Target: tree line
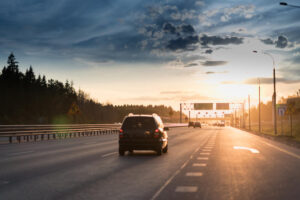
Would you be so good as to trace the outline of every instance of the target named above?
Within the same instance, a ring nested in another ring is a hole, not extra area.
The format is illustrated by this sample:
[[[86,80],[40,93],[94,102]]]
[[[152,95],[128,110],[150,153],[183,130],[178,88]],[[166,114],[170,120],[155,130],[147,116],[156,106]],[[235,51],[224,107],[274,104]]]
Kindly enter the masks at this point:
[[[47,79],[45,75],[40,75],[36,76],[31,65],[24,73],[19,70],[19,64],[12,52],[8,57],[7,66],[4,66],[0,75],[0,124],[57,124],[61,123],[65,124],[72,123],[108,123],[121,122],[128,113],[143,114],[149,114],[156,113],[162,117],[164,121],[179,121],[179,112],[173,110],[171,106],[157,105],[122,105],[102,104],[90,98],[88,94],[81,90],[76,91],[73,86],[72,82],[66,81],[65,83],[52,79]]]

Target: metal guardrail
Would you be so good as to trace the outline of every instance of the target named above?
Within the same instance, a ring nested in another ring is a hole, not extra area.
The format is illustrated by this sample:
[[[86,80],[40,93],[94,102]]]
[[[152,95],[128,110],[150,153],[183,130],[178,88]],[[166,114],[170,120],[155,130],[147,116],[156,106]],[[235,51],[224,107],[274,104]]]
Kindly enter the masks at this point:
[[[39,141],[48,140],[69,138],[87,136],[94,136],[110,134],[117,134],[122,124],[64,124],[62,125],[0,125],[0,143],[17,143],[35,141]],[[165,124],[165,126],[170,128],[181,127],[187,126],[187,124]]]

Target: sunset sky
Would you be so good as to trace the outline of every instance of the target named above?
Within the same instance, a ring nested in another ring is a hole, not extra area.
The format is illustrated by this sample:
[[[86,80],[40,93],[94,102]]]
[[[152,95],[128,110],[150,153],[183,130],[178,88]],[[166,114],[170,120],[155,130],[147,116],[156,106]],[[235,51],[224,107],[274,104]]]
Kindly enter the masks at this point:
[[[280,6],[279,1],[269,0],[208,0],[204,1],[194,0],[86,0],[0,0],[0,62],[3,67],[10,52],[14,53],[20,64],[21,72],[32,65],[36,74],[44,74],[49,78],[57,79],[61,81],[72,80],[76,89],[80,88],[102,103],[125,104],[164,104],[179,109],[179,102],[198,102],[218,100],[241,102],[251,95],[253,104],[258,101],[257,79],[261,78],[262,88],[262,97],[264,101],[271,100],[272,90],[272,59],[262,52],[267,52],[274,56],[277,73],[277,87],[278,97],[295,94],[300,85],[300,9]],[[289,0],[290,4],[300,4],[299,0]],[[258,50],[256,54],[251,51]]]

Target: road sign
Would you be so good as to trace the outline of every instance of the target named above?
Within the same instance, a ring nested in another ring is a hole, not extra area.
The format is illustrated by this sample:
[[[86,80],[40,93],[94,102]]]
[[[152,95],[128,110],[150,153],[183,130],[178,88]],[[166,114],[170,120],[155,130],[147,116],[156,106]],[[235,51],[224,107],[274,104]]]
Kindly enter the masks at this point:
[[[279,117],[280,116],[284,116],[287,109],[287,105],[285,104],[278,104],[277,107]]]

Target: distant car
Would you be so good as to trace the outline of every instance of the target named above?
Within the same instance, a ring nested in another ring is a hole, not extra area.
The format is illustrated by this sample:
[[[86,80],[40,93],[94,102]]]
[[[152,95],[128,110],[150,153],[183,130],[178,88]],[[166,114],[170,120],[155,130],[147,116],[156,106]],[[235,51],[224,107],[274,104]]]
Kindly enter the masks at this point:
[[[194,122],[190,121],[188,124],[188,127],[194,127]]]
[[[161,155],[163,153],[167,153],[168,149],[168,135],[166,131],[169,130],[166,126],[165,128],[161,119],[158,115],[154,114],[150,115],[137,115],[131,114],[124,118],[119,134],[119,156],[123,156],[127,150],[131,153],[135,150],[153,150],[157,152],[157,155]]]
[[[199,122],[195,122],[194,124],[194,128],[197,127],[201,128],[201,123]]]
[[[222,121],[218,123],[218,126],[223,127],[225,127],[225,123],[226,122]]]

